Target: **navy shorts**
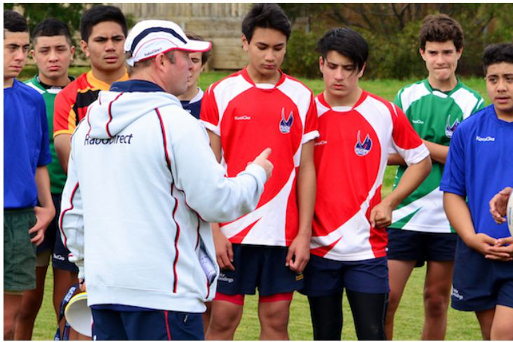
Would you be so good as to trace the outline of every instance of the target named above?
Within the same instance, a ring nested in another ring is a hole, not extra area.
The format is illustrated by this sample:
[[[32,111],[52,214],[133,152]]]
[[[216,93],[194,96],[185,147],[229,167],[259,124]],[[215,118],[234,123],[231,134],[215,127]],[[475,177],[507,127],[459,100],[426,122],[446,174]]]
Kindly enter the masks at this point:
[[[56,211],[56,215],[47,228],[45,232],[44,240],[37,248],[36,253],[39,254],[48,250],[52,250],[52,267],[54,268],[78,273],[78,267],[67,259],[70,252],[64,245],[61,239],[60,231],[58,226],[61,206],[61,194],[51,194]]]
[[[389,293],[389,287],[387,257],[357,261],[340,261],[323,258],[312,254],[311,257],[304,271],[304,286],[299,292],[305,295],[313,297],[323,296],[327,296],[339,293],[345,288],[352,291],[367,293]]]
[[[432,233],[412,231],[393,228],[387,228],[388,240],[388,246],[387,255],[388,259],[409,261],[414,260],[418,261],[414,267],[422,267],[425,261],[453,261],[456,247],[456,238],[457,234],[453,233]]]
[[[248,294],[254,294],[257,287],[260,296],[270,296],[275,294],[292,292],[301,288],[303,284],[303,275],[295,272],[285,265],[286,256],[288,251],[288,247],[270,246],[262,246],[233,244],[234,262],[235,271],[221,270],[218,282],[217,291],[225,295]]]
[[[451,298],[451,305],[454,309],[462,311],[480,311],[495,308],[497,304],[513,308],[513,261],[505,262],[486,259],[483,255],[466,246],[464,242],[458,237],[457,244],[453,277],[453,288]]]
[[[122,311],[98,309],[92,308],[93,323],[92,328],[92,332],[93,340],[204,340],[203,326],[201,313],[188,313],[172,311],[155,310],[143,311]]]

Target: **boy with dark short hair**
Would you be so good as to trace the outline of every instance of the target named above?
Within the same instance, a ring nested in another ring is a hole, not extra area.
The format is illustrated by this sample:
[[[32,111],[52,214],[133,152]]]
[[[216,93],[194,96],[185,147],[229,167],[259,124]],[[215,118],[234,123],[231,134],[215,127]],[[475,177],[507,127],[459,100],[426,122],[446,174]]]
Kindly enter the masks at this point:
[[[204,69],[210,55],[210,51],[205,51],[203,52],[191,52],[190,57],[193,64],[192,76],[188,83],[188,88],[186,92],[178,97],[182,104],[183,108],[196,118],[200,119],[201,103],[204,93],[198,85],[199,76]],[[201,41],[205,41],[201,36],[191,33],[187,33],[187,38]]]
[[[259,291],[258,311],[261,329],[260,338],[274,340],[288,339],[289,308],[294,291],[302,286],[302,272],[309,258],[309,246],[313,210],[315,202],[315,169],[313,163],[313,140],[317,135],[317,116],[312,92],[300,82],[286,75],[279,69],[285,56],[287,42],[291,31],[291,24],[284,12],[277,4],[255,4],[242,22],[242,44],[250,59],[247,67],[209,87],[202,102],[201,119],[208,131],[212,148],[217,158],[226,168],[228,177],[235,175],[245,167],[247,158],[265,146],[271,146],[273,153],[270,158],[275,166],[274,172],[255,211],[231,222],[225,222],[213,227],[217,254],[217,261],[223,270],[218,285],[216,297],[212,305],[212,316],[206,339],[232,339],[242,316],[245,294],[254,294],[257,287]]]
[[[32,33],[33,50],[30,52],[38,68],[38,74],[25,83],[41,94],[45,100],[49,131],[53,133],[53,118],[55,98],[60,91],[74,79],[68,75],[68,69],[73,58],[75,48],[72,44],[71,35],[68,26],[57,19],[46,19],[36,25]],[[35,320],[42,303],[44,294],[46,273],[51,259],[53,272],[53,306],[58,319],[61,302],[69,288],[78,281],[78,268],[68,260],[69,251],[63,246],[58,228],[58,215],[56,215],[45,232],[45,238],[42,244],[37,247],[36,275],[37,279],[36,290],[24,292],[21,310],[16,325],[16,339],[31,340]],[[53,162],[47,166],[50,176],[52,199],[57,212],[60,211],[61,194],[66,178],[55,152],[53,136],[51,134],[49,144]]]
[[[29,48],[29,34],[26,20],[16,11],[4,10],[4,185],[4,340],[10,340],[14,338],[16,320],[21,307],[23,292],[36,288],[36,246],[43,242],[45,230],[55,215],[55,210],[50,192],[50,180],[46,165],[52,161],[48,143],[48,128],[44,100],[38,92],[16,80],[25,64]]]
[[[386,228],[391,222],[392,210],[422,182],[429,172],[431,165],[428,151],[399,108],[393,104],[360,88],[359,81],[365,70],[368,54],[368,45],[362,36],[349,28],[335,28],[330,30],[318,41],[319,65],[326,89],[316,97],[320,136],[315,143],[314,156],[317,178],[317,194],[310,247],[311,257],[304,271],[305,285],[300,292],[308,296],[315,340],[340,340],[342,331],[342,297],[345,288],[353,315],[358,340],[385,340],[384,319],[389,290],[386,251],[387,237]],[[398,152],[408,163],[408,173],[392,193],[382,200],[381,191],[389,147]]]
[[[392,340],[394,317],[407,281],[414,267],[420,267],[427,261],[426,275],[423,294],[425,318],[421,338],[440,340],[445,338],[456,237],[444,213],[442,203],[442,193],[438,190],[452,135],[461,121],[482,108],[485,103],[479,94],[462,83],[456,75],[458,62],[463,52],[464,36],[461,26],[456,20],[444,14],[425,16],[420,31],[420,54],[426,64],[428,75],[426,79],[407,86],[399,91],[394,101],[405,113],[413,127],[423,140],[429,150],[433,165],[431,172],[426,180],[407,198],[401,203],[393,213],[393,222],[387,230],[389,235],[388,254],[388,265],[390,273],[390,296],[386,322],[387,337]],[[404,161],[396,153],[389,156],[389,164],[398,165],[394,187],[403,176],[406,169]]]
[[[54,127],[53,133],[56,152],[64,171],[67,172],[71,136],[80,120],[85,116],[88,106],[96,100],[101,90],[109,90],[111,84],[116,81],[123,81],[129,79],[126,70],[123,49],[127,31],[126,19],[120,9],[114,6],[97,5],[83,13],[80,25],[81,39],[81,47],[91,64],[91,71],[81,75],[58,94],[55,100]]]
[[[444,194],[444,209],[451,224],[458,234],[455,258],[451,307],[463,311],[474,311],[478,319],[484,340],[513,340],[513,330],[511,325],[513,318],[513,239],[506,223],[495,224],[492,216],[489,211],[489,201],[502,189],[510,185],[513,172],[513,165],[510,161],[513,154],[513,43],[503,43],[487,46],[483,54],[483,61],[487,91],[492,104],[462,122],[455,132],[451,142],[446,165],[440,187]]]

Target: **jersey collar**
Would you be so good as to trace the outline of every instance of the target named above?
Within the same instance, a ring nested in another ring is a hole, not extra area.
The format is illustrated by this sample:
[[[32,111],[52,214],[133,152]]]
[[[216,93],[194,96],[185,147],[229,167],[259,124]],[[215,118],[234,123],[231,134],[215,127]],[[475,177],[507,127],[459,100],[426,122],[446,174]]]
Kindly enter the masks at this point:
[[[161,87],[154,83],[144,80],[139,80],[133,79],[135,80],[131,80],[118,82],[113,83],[110,89],[111,91],[122,92],[166,92]]]
[[[245,67],[240,72],[240,73],[244,79],[255,87],[256,87],[256,85],[252,79],[247,71],[247,66]],[[277,83],[275,84],[273,88],[269,89],[263,89],[259,88],[257,89],[266,90],[272,90],[276,88],[284,82],[286,78],[286,76],[280,69],[277,70],[279,71],[281,76]]]
[[[369,93],[366,90],[362,89],[362,93],[360,97],[353,107],[352,107],[350,111],[354,110],[364,102],[367,97]],[[333,110],[333,106],[332,108],[326,101],[324,97],[324,92],[322,92],[318,95],[318,99],[321,104],[327,108],[331,110]]]
[[[88,72],[86,77],[88,82],[92,87],[93,88],[104,90],[109,90],[111,85],[96,78],[93,74],[92,70]],[[127,71],[125,69],[125,74],[119,79],[114,82],[127,81],[129,78]]]

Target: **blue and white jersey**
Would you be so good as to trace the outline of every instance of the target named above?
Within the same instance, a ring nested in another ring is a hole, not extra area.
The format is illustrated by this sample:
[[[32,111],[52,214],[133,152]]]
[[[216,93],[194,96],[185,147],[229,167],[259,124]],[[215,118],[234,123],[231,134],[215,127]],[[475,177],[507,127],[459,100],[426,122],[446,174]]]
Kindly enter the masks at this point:
[[[189,101],[180,101],[183,108],[185,110],[188,112],[197,119],[200,119],[201,104],[204,92],[198,86],[198,93],[196,94],[194,98]]]
[[[511,186],[513,182],[513,123],[503,121],[498,118],[493,105],[490,105],[462,122],[453,135],[442,180],[440,186],[442,191],[456,194],[467,198],[469,208],[476,233],[484,233],[494,238],[510,237],[507,224],[496,225],[489,211],[489,202],[493,196],[506,186]]]

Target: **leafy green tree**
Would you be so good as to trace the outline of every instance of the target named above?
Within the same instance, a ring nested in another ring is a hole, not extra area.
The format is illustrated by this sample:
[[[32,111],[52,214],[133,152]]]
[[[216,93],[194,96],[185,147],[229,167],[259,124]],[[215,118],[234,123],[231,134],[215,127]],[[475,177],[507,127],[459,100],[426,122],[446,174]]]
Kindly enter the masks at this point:
[[[80,20],[84,7],[84,3],[8,3],[4,3],[4,9],[14,9],[14,7],[22,12],[23,16],[27,19],[30,31],[31,32],[38,23],[48,18],[56,18],[67,24],[72,33],[79,30]]]
[[[316,52],[307,48],[312,45],[313,36],[319,38],[329,29],[338,26],[348,26],[362,34],[369,43],[370,52],[366,77],[377,78],[420,78],[426,75],[424,64],[418,52],[419,45],[418,40],[419,29],[423,19],[428,14],[445,13],[459,21],[463,28],[465,35],[464,53],[459,65],[458,73],[465,76],[482,75],[481,60],[482,49],[489,44],[504,41],[510,41],[513,37],[513,25],[511,25],[511,13],[513,13],[513,4],[505,3],[484,4],[440,3],[408,3],[404,4],[394,3],[353,3],[345,4],[338,3],[334,4],[287,4],[281,5],[293,20],[300,17],[308,17],[306,31],[313,35],[307,39],[298,35],[291,37],[288,55],[300,56],[303,61],[315,60]],[[288,72],[298,76],[306,76],[316,69],[318,65],[296,69],[294,63],[290,63]]]

